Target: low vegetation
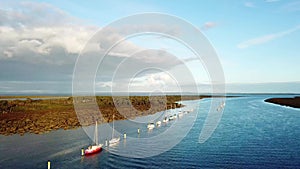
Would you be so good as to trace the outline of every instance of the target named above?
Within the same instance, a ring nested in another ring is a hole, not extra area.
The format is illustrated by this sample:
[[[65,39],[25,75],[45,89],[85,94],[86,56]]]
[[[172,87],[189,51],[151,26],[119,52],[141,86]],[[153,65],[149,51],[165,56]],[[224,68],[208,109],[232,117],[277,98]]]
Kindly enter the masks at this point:
[[[116,97],[106,96],[99,96],[95,97],[58,97],[50,99],[43,97],[43,99],[36,97],[32,97],[20,100],[0,100],[0,134],[5,135],[30,133],[41,134],[52,130],[65,129],[65,130],[94,124],[96,120],[100,123],[112,122],[113,113],[116,120],[121,120],[134,118],[138,116],[143,116],[156,113],[157,112],[172,108],[178,108],[183,106],[183,105],[176,103],[181,100],[192,100],[210,96],[167,96],[166,98],[161,96],[134,96],[126,97],[120,96]],[[98,110],[91,109],[91,105],[93,105],[96,104],[101,112],[101,115]],[[75,111],[73,102],[75,103],[75,107],[80,107],[80,109]]]

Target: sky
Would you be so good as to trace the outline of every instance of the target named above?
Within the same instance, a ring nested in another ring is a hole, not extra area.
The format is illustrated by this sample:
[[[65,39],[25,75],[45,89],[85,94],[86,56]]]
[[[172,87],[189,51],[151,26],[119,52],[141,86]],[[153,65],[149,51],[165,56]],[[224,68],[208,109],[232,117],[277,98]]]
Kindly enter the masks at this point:
[[[300,0],[243,0],[239,1],[229,0],[194,1],[166,0],[134,0],[128,1],[124,0],[116,1],[107,0],[93,1],[73,1],[47,0],[45,1],[14,1],[0,2],[0,94],[36,94],[71,93],[76,61],[80,55],[87,51],[87,45],[92,37],[108,25],[117,21],[121,18],[137,14],[150,12],[167,14],[181,19],[197,28],[214,48],[221,64],[225,79],[227,92],[284,93],[300,93],[300,81],[299,77],[300,69]],[[193,87],[197,86],[200,92],[211,92],[212,77],[207,71],[206,67],[191,50],[176,40],[156,34],[145,34],[129,38],[111,50],[100,65],[94,78],[94,87],[97,92],[106,92],[111,90],[120,91],[129,89],[133,91],[152,91],[161,92],[182,90],[187,92],[194,91]],[[121,38],[120,34],[108,29],[99,39],[101,52],[111,46],[116,39]],[[151,29],[162,31],[180,31],[163,23]],[[142,69],[150,65],[154,69]],[[130,30],[135,29],[132,24]]]

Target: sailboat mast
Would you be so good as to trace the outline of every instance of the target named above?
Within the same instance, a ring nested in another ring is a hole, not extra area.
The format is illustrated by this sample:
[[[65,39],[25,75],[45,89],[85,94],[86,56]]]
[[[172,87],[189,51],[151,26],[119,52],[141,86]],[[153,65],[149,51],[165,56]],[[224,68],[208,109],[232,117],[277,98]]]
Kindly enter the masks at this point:
[[[98,131],[97,122],[96,120],[95,133],[95,142],[97,146],[98,144]]]
[[[112,137],[113,139],[114,131],[114,113],[113,116],[113,128],[112,133]]]

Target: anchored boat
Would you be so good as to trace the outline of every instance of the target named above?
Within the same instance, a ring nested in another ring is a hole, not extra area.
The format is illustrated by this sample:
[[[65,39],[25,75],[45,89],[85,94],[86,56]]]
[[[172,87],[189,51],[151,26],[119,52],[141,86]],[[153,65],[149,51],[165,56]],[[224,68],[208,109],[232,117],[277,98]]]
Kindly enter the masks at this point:
[[[164,117],[163,122],[163,123],[167,123],[169,120],[169,118],[168,117]]]
[[[153,123],[148,123],[147,127],[150,131],[151,130],[155,128],[155,124]]]
[[[109,140],[109,145],[111,146],[118,143],[120,141],[120,137],[114,137],[114,114],[113,116],[113,125],[112,138],[113,139]]]
[[[96,120],[95,130],[94,139],[95,145],[93,145],[89,146],[86,150],[85,148],[84,155],[89,155],[101,152],[103,144],[98,144],[98,131],[97,122]]]

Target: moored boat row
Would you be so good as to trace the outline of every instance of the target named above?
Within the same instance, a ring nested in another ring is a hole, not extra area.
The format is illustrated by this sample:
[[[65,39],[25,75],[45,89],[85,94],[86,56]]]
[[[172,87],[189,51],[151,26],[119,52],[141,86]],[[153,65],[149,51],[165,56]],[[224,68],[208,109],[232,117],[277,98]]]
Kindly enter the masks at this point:
[[[89,147],[84,150],[83,148],[82,151],[82,155],[84,155],[86,156],[101,152],[102,150],[103,144],[99,144],[98,141],[98,129],[97,120],[95,126],[94,141],[94,145],[90,145]],[[161,122],[160,120],[154,123],[155,122],[151,122],[147,124],[147,129],[150,130],[154,129],[157,125],[157,127],[161,126],[162,123],[168,123],[169,121],[177,119],[177,117],[180,118],[184,116],[182,115],[189,113],[194,110],[187,110],[183,111],[179,111],[179,113],[178,114],[174,113],[174,114],[169,116],[165,116]],[[112,146],[120,142],[120,137],[115,137],[114,132],[114,114],[113,117],[113,123],[112,121],[113,127],[111,139],[107,142],[106,140],[105,145],[107,146]],[[138,134],[140,134],[140,129],[138,129]],[[124,138],[126,137],[124,133]],[[108,144],[109,142],[109,145]]]
[[[193,109],[189,110],[179,111],[179,113],[178,114],[174,113],[174,114],[169,116],[165,116],[162,121],[162,122],[161,121],[157,121],[154,125],[154,123],[152,122],[148,123],[147,125],[147,129],[150,130],[154,129],[155,128],[155,124],[156,124],[157,128],[158,127],[162,124],[160,123],[167,123],[170,121],[175,120],[178,118],[176,117],[181,118],[182,118],[184,114],[187,114],[193,111]]]

